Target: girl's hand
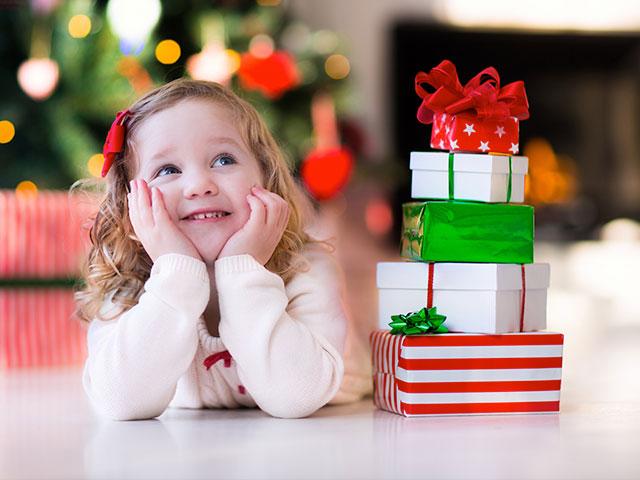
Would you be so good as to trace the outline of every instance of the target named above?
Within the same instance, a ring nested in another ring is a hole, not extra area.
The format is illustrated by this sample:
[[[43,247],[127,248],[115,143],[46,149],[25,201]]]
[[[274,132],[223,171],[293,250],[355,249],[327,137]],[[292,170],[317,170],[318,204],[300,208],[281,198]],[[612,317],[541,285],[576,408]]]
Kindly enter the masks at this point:
[[[254,186],[247,198],[251,211],[250,216],[245,225],[229,238],[218,257],[219,258],[243,254],[250,254],[260,263],[264,265],[268,262],[281,239],[289,220],[289,206],[283,198],[276,194],[258,186]]]
[[[150,190],[145,180],[134,180],[130,182],[131,191],[128,195],[129,215],[135,234],[154,263],[162,254],[175,253],[191,256],[200,260],[201,257],[192,242],[182,233],[171,219],[166,209],[162,195],[159,189],[155,187]]]

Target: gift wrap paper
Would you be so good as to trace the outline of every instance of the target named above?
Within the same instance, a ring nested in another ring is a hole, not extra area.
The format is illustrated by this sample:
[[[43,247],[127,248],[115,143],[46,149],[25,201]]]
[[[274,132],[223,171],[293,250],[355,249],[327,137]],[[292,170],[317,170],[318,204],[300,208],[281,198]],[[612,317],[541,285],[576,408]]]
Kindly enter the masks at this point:
[[[533,207],[525,205],[492,204],[457,202],[429,201],[407,203],[403,204],[403,219],[401,245],[401,256],[412,260],[432,262],[533,263],[534,229]]]
[[[408,336],[392,335],[387,331],[378,330],[371,334],[374,389],[374,403],[378,408],[406,416],[524,413],[546,413],[559,411],[562,363],[563,335],[556,333],[518,333],[498,335],[446,334]]]
[[[452,115],[444,113],[434,114],[432,131],[430,144],[432,148],[457,152],[477,152],[486,153],[493,152],[516,155],[519,150],[519,120],[514,117],[508,117],[500,120],[486,119],[481,120],[477,115],[464,113]]]
[[[32,289],[22,288],[17,289],[3,288],[0,292],[0,369],[8,369],[24,367],[40,367],[82,365],[86,356],[86,329],[73,314],[75,307],[73,291],[67,288],[37,288]]]
[[[438,313],[446,316],[445,326],[452,332],[497,334],[501,333],[542,330],[546,329],[547,290],[550,278],[550,265],[541,263],[524,265],[525,291],[523,296],[522,265],[511,264],[467,263],[433,263],[432,303],[437,309]],[[379,305],[379,328],[388,329],[391,316],[420,310],[428,304],[428,262],[381,262],[377,264],[377,281]]]
[[[521,156],[515,157],[500,155],[466,154],[458,154],[439,152],[410,152],[410,168],[412,172],[411,197],[417,199],[462,200],[485,202],[520,203],[524,201],[524,181],[528,168],[528,158]]]
[[[0,190],[0,279],[23,278],[59,278],[77,274],[90,246],[89,235],[90,217],[97,209],[98,201],[96,197],[83,194],[70,194],[65,191],[40,191],[34,196],[17,195],[14,190]]]

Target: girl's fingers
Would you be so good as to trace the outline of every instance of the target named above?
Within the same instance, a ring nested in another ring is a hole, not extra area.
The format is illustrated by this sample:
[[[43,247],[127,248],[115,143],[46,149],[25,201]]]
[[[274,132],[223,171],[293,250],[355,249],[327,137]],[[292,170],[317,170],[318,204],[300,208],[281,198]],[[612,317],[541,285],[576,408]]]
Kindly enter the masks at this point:
[[[162,194],[162,193],[156,186],[151,189],[152,193],[152,209],[154,218],[156,224],[161,223],[165,224],[170,221],[169,215],[168,215]]]
[[[127,194],[127,200],[129,216],[131,223],[135,230],[137,227],[138,217],[137,200],[136,193],[135,181],[131,181],[130,186],[130,193]]]
[[[286,203],[279,195],[259,187],[253,187],[252,192],[265,204],[266,212],[265,223],[272,225],[278,225],[281,216],[281,212]]]
[[[264,226],[266,219],[266,209],[264,203],[256,196],[250,194],[246,197],[251,209],[251,212],[248,220],[246,225],[253,227],[261,228]]]
[[[149,188],[144,180],[136,180],[137,186],[137,192],[136,194],[137,198],[138,214],[141,222],[149,228],[149,227],[153,226],[153,218],[151,208],[151,202]]]

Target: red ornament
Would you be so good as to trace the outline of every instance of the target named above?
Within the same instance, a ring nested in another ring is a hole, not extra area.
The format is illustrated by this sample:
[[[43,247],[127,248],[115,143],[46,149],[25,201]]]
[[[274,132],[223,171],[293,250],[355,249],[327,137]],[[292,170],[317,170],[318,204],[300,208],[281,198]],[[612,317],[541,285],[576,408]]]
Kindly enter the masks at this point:
[[[302,164],[300,173],[304,183],[309,192],[318,200],[326,200],[331,198],[341,191],[348,182],[352,173],[354,160],[351,152],[345,148],[339,147],[325,149],[314,149],[310,153],[304,160]]]
[[[266,97],[270,99],[276,99],[284,93],[299,84],[300,80],[300,74],[292,57],[287,53],[283,51],[277,51],[265,58],[260,58],[255,56],[250,53],[244,53],[241,58],[241,65],[239,69],[238,74],[240,80],[243,88],[247,90],[258,90]]]

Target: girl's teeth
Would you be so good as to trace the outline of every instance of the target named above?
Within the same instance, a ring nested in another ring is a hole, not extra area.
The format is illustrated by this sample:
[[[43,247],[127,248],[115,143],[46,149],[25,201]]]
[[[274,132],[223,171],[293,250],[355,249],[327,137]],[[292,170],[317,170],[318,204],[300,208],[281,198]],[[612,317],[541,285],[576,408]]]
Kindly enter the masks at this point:
[[[196,220],[204,219],[209,218],[219,218],[225,216],[225,212],[210,212],[206,213],[198,214],[192,216],[191,219]]]

